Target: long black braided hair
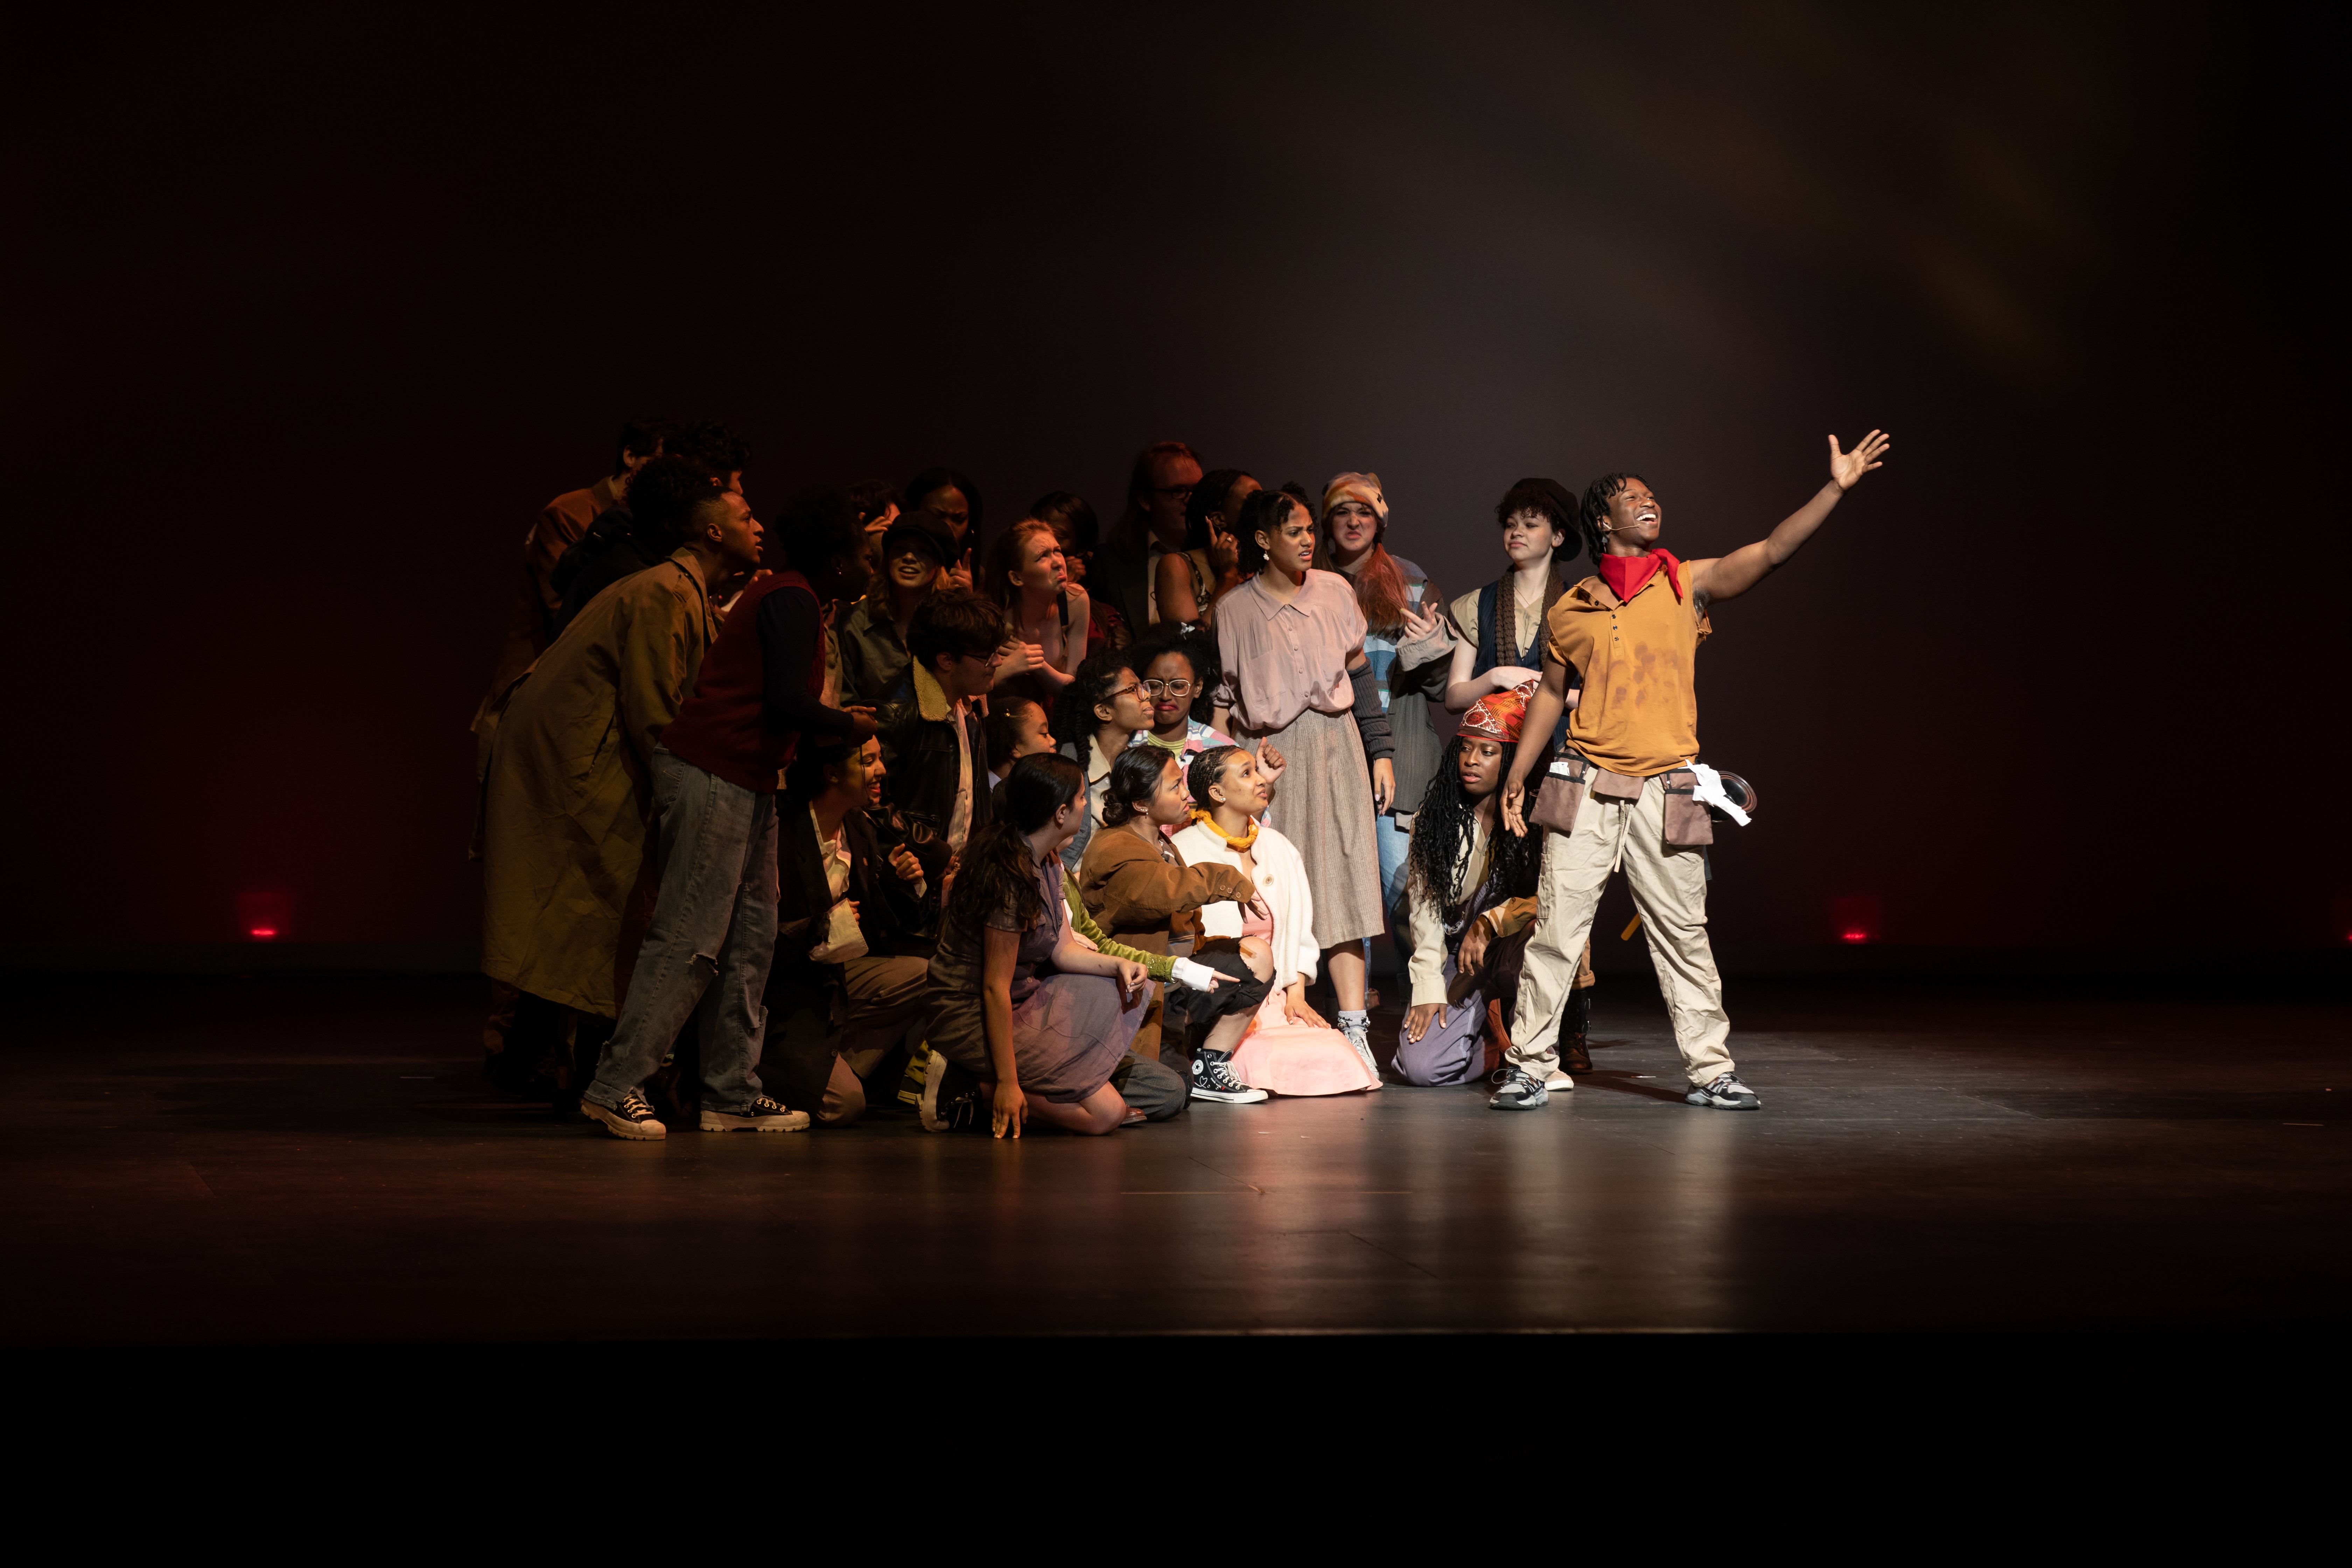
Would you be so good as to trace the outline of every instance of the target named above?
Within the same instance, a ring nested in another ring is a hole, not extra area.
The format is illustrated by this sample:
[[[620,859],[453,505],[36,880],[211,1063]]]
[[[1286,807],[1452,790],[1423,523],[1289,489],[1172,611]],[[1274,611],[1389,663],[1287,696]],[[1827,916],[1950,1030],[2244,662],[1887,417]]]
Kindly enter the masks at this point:
[[[1464,738],[1458,735],[1448,745],[1436,774],[1432,778],[1414,819],[1408,852],[1409,886],[1439,906],[1448,927],[1459,921],[1478,887],[1465,884],[1478,868],[1462,865],[1462,848],[1469,840],[1478,803],[1463,789],[1459,770]],[[1500,818],[1499,799],[1496,821],[1490,840],[1493,858],[1492,875],[1503,898],[1527,897],[1536,892],[1541,849],[1541,829],[1515,837]],[[1530,773],[1530,784],[1543,777],[1550,752],[1548,744]],[[1507,775],[1515,749],[1507,744],[1503,765]]]

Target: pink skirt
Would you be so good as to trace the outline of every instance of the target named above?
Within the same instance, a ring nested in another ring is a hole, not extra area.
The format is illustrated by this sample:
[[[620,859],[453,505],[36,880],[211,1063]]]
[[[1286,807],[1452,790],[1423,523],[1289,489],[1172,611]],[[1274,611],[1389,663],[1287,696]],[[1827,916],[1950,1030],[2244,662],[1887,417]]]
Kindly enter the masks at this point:
[[[1378,1087],[1346,1038],[1335,1029],[1285,1023],[1267,1024],[1262,1016],[1236,1048],[1230,1066],[1246,1085],[1285,1096],[1318,1096],[1361,1091]]]

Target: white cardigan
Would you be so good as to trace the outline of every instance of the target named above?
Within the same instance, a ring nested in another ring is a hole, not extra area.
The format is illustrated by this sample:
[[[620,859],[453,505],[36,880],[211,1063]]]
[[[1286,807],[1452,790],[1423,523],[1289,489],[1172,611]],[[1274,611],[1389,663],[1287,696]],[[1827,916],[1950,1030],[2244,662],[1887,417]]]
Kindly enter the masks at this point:
[[[1313,899],[1300,855],[1292,842],[1272,827],[1262,826],[1250,853],[1255,863],[1255,879],[1272,911],[1274,974],[1269,1001],[1286,988],[1294,977],[1314,981],[1320,955],[1313,935]],[[1241,857],[1207,824],[1197,821],[1174,835],[1172,841],[1187,866],[1215,864],[1240,869]],[[1242,929],[1242,906],[1231,900],[1204,905],[1200,911],[1203,933],[1210,937],[1238,937]]]

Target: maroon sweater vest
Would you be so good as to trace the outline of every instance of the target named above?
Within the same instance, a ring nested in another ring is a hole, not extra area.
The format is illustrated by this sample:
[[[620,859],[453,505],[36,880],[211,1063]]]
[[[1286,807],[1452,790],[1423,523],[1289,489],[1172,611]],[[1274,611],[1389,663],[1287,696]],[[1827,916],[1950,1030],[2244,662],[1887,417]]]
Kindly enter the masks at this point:
[[[760,579],[743,590],[704,657],[693,693],[661,735],[659,743],[677,757],[735,785],[758,793],[772,793],[778,789],[779,773],[793,755],[799,736],[772,731],[764,723],[765,659],[758,626],[760,602],[772,593],[793,588],[814,596],[813,586],[800,573],[786,571]],[[821,646],[807,675],[809,695],[822,695],[824,669]]]

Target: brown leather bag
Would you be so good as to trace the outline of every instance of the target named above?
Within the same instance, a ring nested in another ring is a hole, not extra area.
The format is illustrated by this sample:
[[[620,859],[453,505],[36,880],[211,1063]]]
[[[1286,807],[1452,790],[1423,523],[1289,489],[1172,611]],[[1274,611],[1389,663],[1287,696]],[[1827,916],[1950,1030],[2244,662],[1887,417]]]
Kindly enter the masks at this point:
[[[1662,776],[1660,782],[1664,791],[1663,816],[1664,843],[1669,847],[1685,847],[1712,845],[1713,840],[1712,819],[1706,806],[1696,799],[1696,775],[1688,769],[1675,769]]]
[[[1572,834],[1586,789],[1588,767],[1582,759],[1572,755],[1556,761],[1542,780],[1528,819],[1538,827],[1564,836]]]

